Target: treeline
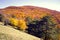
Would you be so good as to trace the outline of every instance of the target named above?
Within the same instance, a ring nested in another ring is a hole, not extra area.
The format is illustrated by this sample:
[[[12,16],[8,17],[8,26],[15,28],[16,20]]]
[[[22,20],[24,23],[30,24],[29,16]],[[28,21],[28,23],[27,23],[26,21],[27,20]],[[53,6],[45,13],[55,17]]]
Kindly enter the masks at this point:
[[[6,25],[9,25],[16,29],[20,30],[25,31],[26,28],[27,30],[27,27],[26,22],[22,19],[18,20],[14,15],[11,15],[11,17],[7,17],[7,18],[2,14],[0,14],[0,22],[3,22],[5,26]]]
[[[3,14],[0,14],[0,21],[5,23],[3,24],[6,25],[10,25],[14,27],[12,28],[16,28],[16,29],[24,31],[28,33],[29,34],[36,36],[45,40],[59,40],[58,37],[59,39],[58,35],[59,31],[58,32],[57,24],[54,20],[54,17],[50,15],[47,15],[42,18],[38,19],[34,19],[34,21],[32,18],[28,17],[25,18],[25,20],[23,19],[18,20],[13,14],[10,18],[7,19],[6,17],[5,19]],[[52,21],[52,19],[53,19],[53,20]]]

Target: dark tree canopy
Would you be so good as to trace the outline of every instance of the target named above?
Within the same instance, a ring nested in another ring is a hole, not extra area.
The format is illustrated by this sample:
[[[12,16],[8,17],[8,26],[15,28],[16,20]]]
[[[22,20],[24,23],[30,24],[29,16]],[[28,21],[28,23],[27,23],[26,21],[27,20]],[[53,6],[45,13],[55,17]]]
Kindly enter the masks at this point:
[[[0,16],[0,21],[2,22],[4,17],[1,13]]]
[[[47,16],[43,17],[41,20],[37,21],[39,20],[34,21],[35,24],[29,23],[30,24],[26,26],[28,26],[28,30],[27,28],[29,34],[36,36],[40,38],[43,38],[45,40],[58,40],[57,37],[57,32],[56,23],[55,23],[51,20],[52,16]],[[33,21],[32,20],[32,22],[33,22]]]

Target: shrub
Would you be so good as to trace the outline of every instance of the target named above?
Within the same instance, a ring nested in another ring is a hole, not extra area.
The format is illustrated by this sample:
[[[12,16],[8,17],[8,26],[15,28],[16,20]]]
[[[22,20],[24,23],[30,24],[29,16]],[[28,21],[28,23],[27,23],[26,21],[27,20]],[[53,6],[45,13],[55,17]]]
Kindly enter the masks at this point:
[[[10,25],[10,22],[8,18],[7,17],[4,21],[4,25]]]

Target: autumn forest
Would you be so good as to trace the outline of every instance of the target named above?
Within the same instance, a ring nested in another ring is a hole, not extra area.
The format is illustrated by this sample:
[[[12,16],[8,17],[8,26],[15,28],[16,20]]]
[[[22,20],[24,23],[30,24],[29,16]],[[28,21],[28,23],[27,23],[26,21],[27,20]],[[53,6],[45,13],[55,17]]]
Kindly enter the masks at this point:
[[[32,6],[22,6],[18,7],[14,6],[10,6],[2,9],[0,9],[0,22],[3,22],[5,24],[3,25],[8,25],[13,26],[14,29],[20,30],[27,33],[35,36],[41,38],[45,40],[60,40],[60,12],[53,10],[52,10],[45,8]]]

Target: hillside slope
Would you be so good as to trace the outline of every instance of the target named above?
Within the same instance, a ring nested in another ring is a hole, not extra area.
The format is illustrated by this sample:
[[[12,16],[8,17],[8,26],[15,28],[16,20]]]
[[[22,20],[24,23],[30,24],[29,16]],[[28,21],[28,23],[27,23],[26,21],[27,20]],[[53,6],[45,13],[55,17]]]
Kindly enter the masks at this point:
[[[52,10],[45,8],[32,6],[19,6],[21,7],[14,6],[10,6],[2,9],[0,9],[0,13],[4,14],[6,18],[12,17],[10,16],[13,15],[18,19],[26,19],[24,18],[29,17],[33,19],[38,19],[43,17],[47,15],[52,15],[55,19],[57,23],[58,21],[58,25],[60,28],[60,12],[53,10]]]
[[[34,18],[41,18],[46,15],[48,14],[53,15],[56,17],[58,17],[56,18],[60,20],[59,16],[60,18],[60,12],[53,10],[52,10],[45,8],[32,6],[24,6],[18,7],[14,6],[10,6],[5,8],[4,8],[0,10],[0,13],[2,13],[6,15],[7,16],[15,15],[16,17],[22,19],[22,18],[26,18],[28,16]]]
[[[0,25],[0,40],[41,40],[41,39],[34,36],[28,34],[14,29],[8,26],[1,25],[3,24],[1,22]]]

